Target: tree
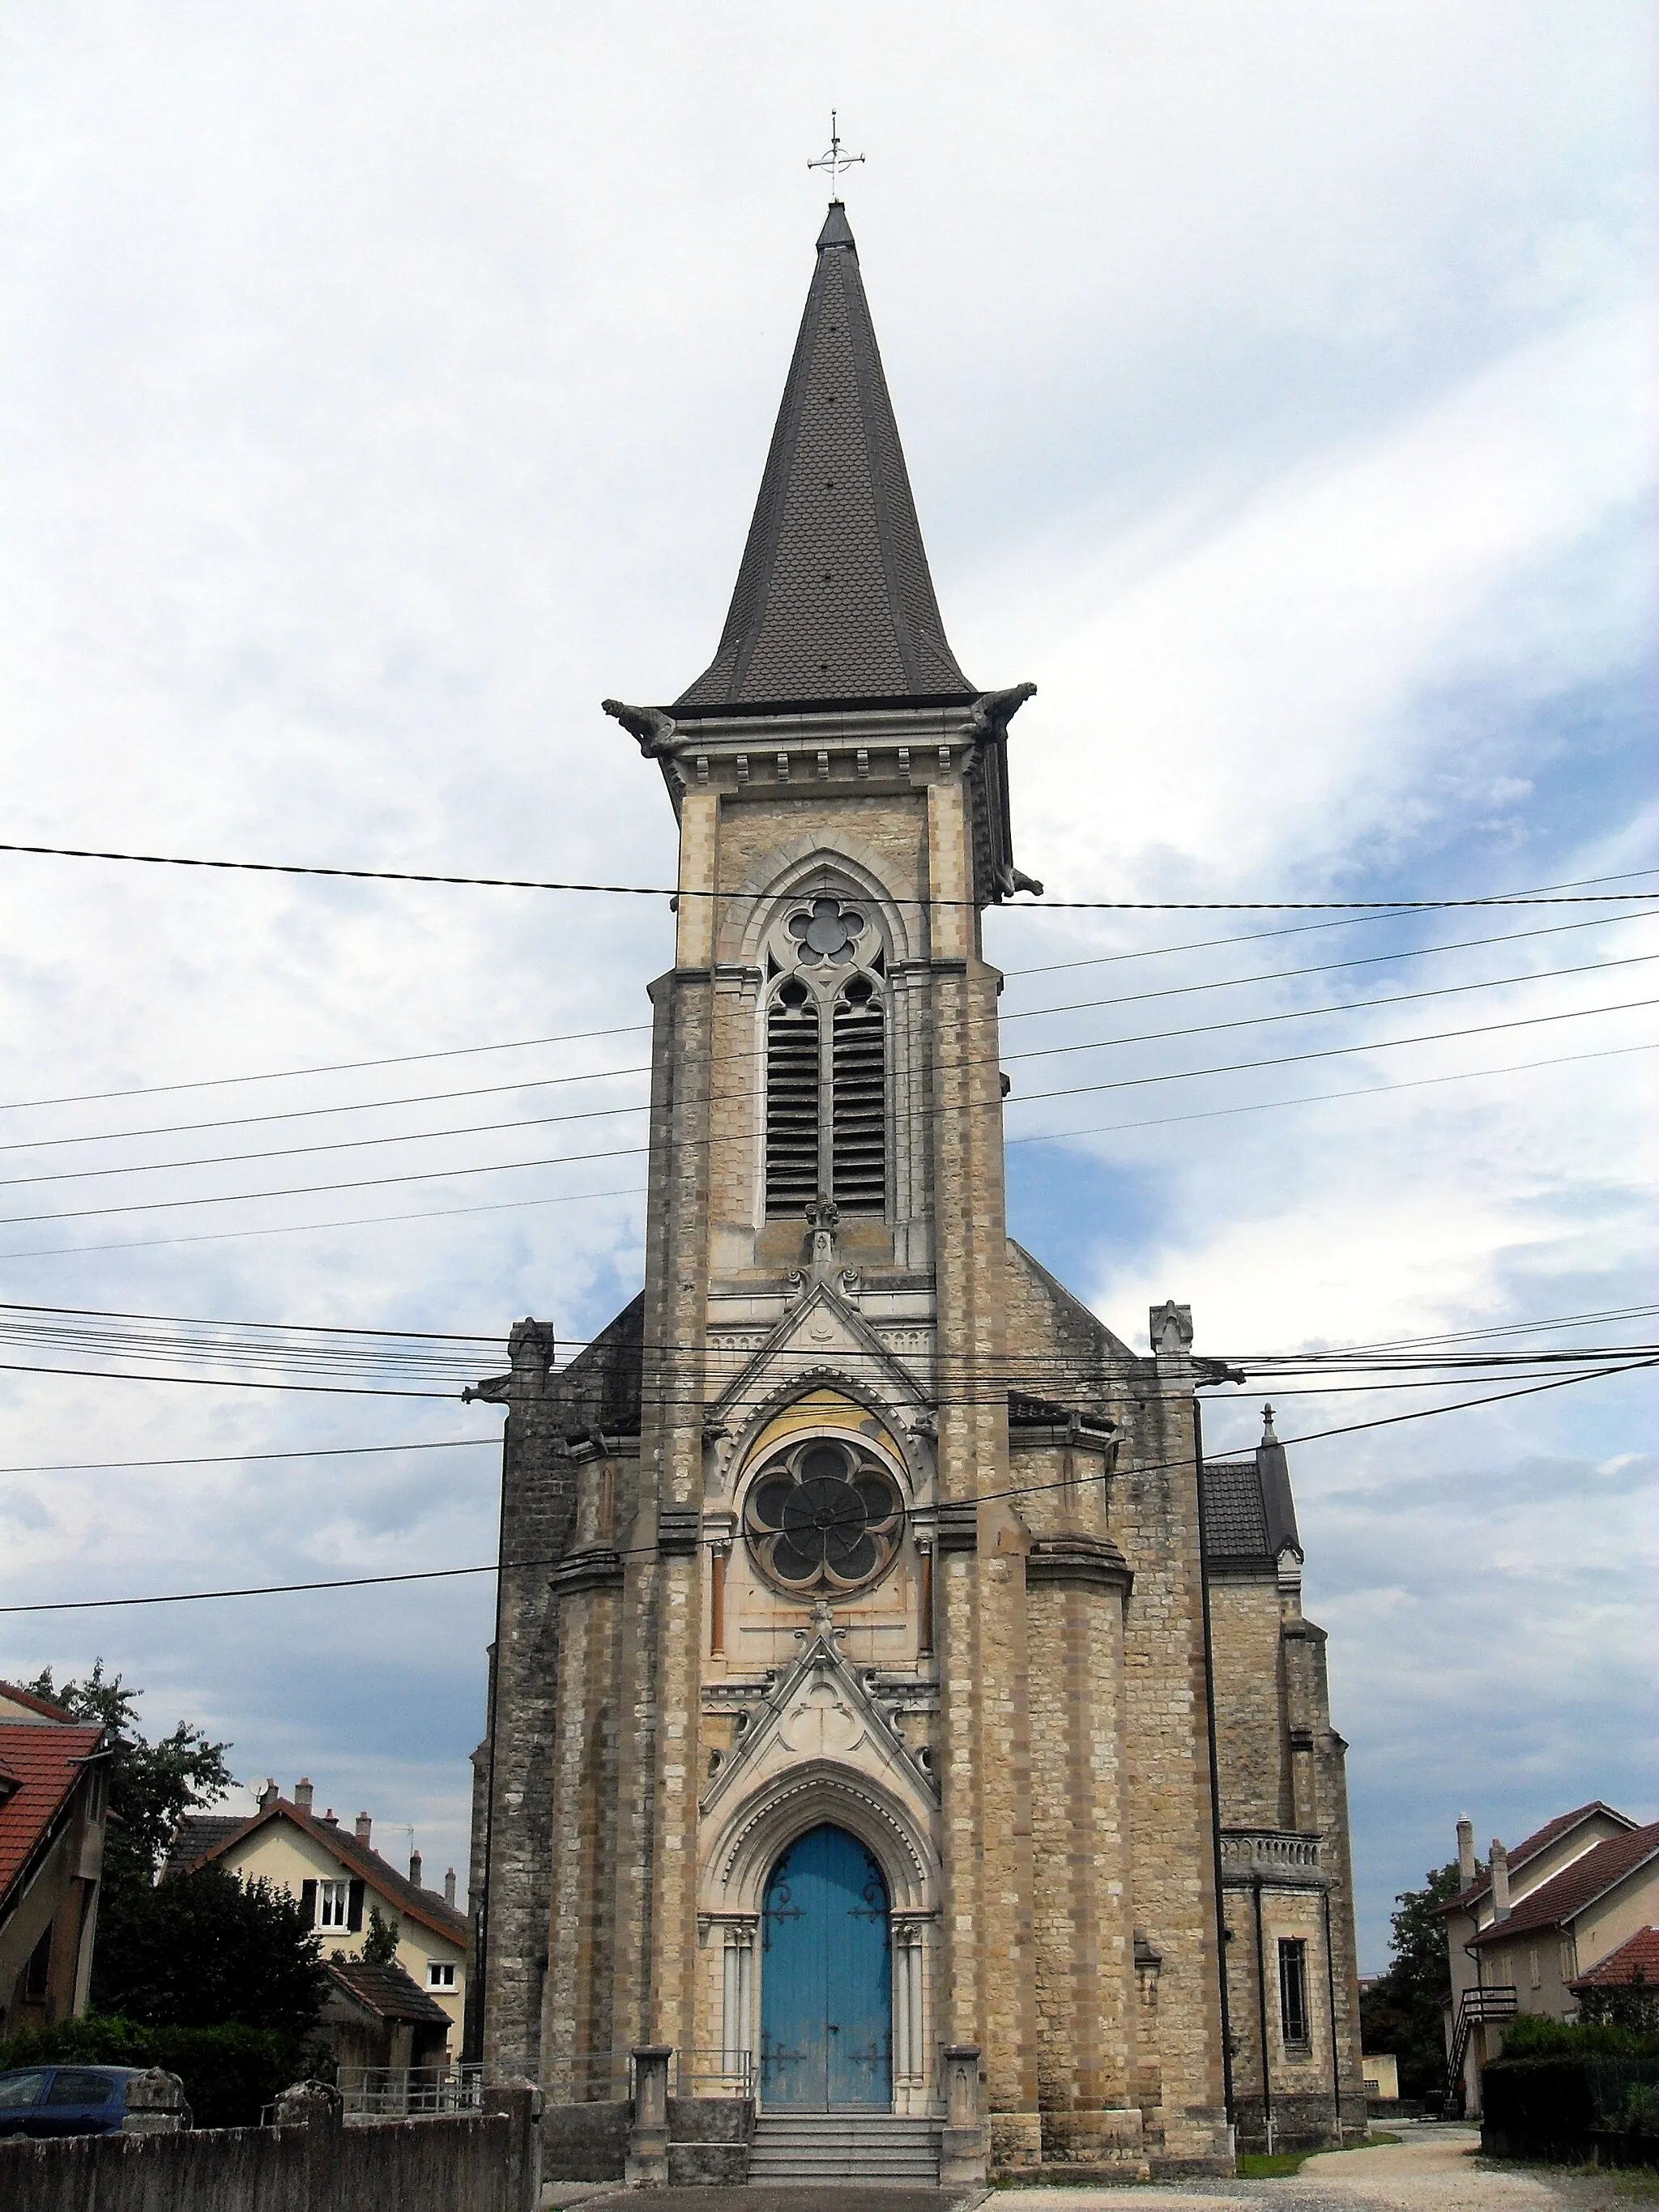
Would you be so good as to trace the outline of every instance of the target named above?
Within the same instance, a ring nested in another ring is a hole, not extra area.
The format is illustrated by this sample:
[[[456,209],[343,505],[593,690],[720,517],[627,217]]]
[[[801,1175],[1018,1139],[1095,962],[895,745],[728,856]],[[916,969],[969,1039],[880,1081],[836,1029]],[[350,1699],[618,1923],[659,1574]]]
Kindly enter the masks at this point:
[[[369,1906],[369,1928],[361,1954],[365,1963],[382,1966],[396,1964],[401,1923],[395,1913],[388,1917],[382,1915],[376,1905]]]
[[[326,1983],[319,1937],[307,1926],[298,1899],[265,1880],[247,1881],[211,1862],[187,1874],[171,1876],[149,1893],[146,1907],[126,1923],[119,1948],[100,1961],[101,2009],[154,2027],[207,2027],[234,2024],[282,2031],[297,2038],[309,2033],[320,2009]]]
[[[216,1866],[155,1885],[178,1822],[186,1814],[220,1802],[234,1783],[225,1758],[231,1747],[181,1720],[167,1735],[151,1742],[138,1726],[137,1706],[143,1692],[126,1687],[118,1674],[106,1676],[100,1658],[85,1680],[56,1684],[50,1667],[27,1686],[32,1692],[109,1731],[108,1811],[91,1993],[94,2010],[157,2025],[208,2026],[233,2021],[305,2031],[320,2007],[323,1979],[316,1942],[301,1923],[298,1904],[266,1883],[244,1884]]]
[[[1450,1997],[1450,1979],[1445,1923],[1437,1911],[1462,1886],[1455,1861],[1426,1874],[1425,1888],[1399,1893],[1391,1922],[1391,1966],[1361,1998],[1362,2043],[1367,2051],[1393,2051],[1398,2057],[1401,2095],[1417,2098],[1443,2088],[1446,2063],[1442,2008]]]

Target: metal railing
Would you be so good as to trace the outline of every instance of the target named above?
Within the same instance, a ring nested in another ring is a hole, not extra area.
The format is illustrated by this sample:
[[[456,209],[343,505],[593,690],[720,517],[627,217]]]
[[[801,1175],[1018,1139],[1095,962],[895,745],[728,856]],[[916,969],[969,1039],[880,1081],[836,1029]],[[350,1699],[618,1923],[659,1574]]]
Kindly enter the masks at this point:
[[[479,2065],[455,2067],[407,2068],[340,2066],[337,2081],[345,2118],[405,2117],[471,2112],[480,2109],[483,2068]]]
[[[546,2101],[560,2105],[631,2101],[634,2093],[632,2054],[626,2050],[618,2051],[579,2051],[544,2054],[540,2087]]]
[[[751,2098],[755,2093],[753,2059],[750,2051],[676,2049],[671,2061],[671,2094],[677,2097],[708,2097]]]
[[[1464,2087],[1463,2074],[1466,2059],[1475,2027],[1489,2022],[1501,2022],[1516,2017],[1519,1997],[1515,1984],[1498,1984],[1467,1989],[1462,1993],[1445,2079],[1448,2111],[1460,2110]]]

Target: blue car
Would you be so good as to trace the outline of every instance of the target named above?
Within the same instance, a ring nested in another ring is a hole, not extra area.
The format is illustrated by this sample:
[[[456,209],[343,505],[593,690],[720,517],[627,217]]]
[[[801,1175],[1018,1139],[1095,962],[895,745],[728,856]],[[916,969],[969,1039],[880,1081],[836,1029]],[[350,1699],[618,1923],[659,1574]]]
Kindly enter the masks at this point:
[[[142,2069],[117,2066],[43,2065],[0,2072],[0,2137],[84,2136],[120,2132],[125,2118],[126,2085]]]

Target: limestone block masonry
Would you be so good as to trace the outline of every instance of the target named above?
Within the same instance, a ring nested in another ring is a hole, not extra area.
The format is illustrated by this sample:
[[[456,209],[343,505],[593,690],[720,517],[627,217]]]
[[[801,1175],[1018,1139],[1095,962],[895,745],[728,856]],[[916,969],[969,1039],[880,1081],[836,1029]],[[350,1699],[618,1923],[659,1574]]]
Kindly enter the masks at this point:
[[[943,633],[845,210],[831,207],[726,629],[714,665],[672,708],[605,704],[662,775],[680,827],[674,966],[650,986],[653,1030],[645,1284],[638,1298],[568,1361],[549,1323],[523,1321],[479,1398],[505,1407],[500,1606],[475,1791],[471,2056],[539,2082],[551,2108],[635,2104],[632,2168],[645,2180],[668,2170],[670,2113],[720,2099],[768,2112],[880,2110],[934,2126],[950,2177],[1230,2170],[1235,2123],[1260,2134],[1276,2107],[1322,2141],[1363,2118],[1340,1739],[1330,1729],[1321,1633],[1304,1620],[1283,1452],[1211,1473],[1201,1463],[1191,1313],[1161,1305],[1137,1354],[1006,1234],[996,971],[983,954],[983,908],[1030,884],[1012,861],[1009,723],[1034,686],[983,693],[963,679]],[[728,2166],[748,2135],[709,2124]]]

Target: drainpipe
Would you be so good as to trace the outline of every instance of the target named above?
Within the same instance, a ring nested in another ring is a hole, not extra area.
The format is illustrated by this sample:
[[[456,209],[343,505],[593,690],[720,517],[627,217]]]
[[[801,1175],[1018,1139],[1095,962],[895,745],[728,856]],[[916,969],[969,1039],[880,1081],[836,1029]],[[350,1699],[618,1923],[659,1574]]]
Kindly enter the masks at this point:
[[[1261,2083],[1267,2151],[1271,2156],[1273,2148],[1273,2124],[1271,2099],[1267,2006],[1261,1881],[1259,1875],[1253,1882],[1261,2063]]]
[[[1221,1844],[1221,1820],[1212,1638],[1208,1564],[1202,1499],[1204,1455],[1202,1430],[1202,1401],[1194,1394],[1194,1456],[1199,1489],[1198,1516],[1206,1722],[1211,1796],[1212,1848],[1217,1923],[1218,1989],[1225,2116],[1230,2125],[1236,2125],[1236,2117],[1228,1978],[1226,1911]]]

